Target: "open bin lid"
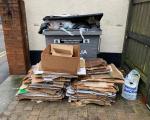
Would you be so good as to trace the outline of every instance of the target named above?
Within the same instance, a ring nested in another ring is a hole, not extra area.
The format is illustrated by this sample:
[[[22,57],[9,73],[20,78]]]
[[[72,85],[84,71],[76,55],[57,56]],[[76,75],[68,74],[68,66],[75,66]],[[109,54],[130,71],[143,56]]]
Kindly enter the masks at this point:
[[[84,20],[82,21],[89,19],[90,17],[94,17],[96,20],[100,21],[103,15],[103,13],[98,13],[94,14],[90,14],[78,15],[65,15],[51,16],[47,16],[43,18],[44,21],[49,20],[69,20],[73,22],[74,21],[80,21]]]

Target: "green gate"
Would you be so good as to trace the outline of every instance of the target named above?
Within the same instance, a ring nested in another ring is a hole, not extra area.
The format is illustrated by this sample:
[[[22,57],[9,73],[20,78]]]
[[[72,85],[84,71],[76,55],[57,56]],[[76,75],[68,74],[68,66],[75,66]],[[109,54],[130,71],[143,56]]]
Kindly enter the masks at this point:
[[[123,65],[127,65],[128,66],[132,69],[132,68],[136,68],[141,74],[141,77],[142,81],[140,84],[140,89],[144,95],[145,96],[146,96],[150,81],[150,0],[131,0],[129,12],[127,27],[123,53]]]

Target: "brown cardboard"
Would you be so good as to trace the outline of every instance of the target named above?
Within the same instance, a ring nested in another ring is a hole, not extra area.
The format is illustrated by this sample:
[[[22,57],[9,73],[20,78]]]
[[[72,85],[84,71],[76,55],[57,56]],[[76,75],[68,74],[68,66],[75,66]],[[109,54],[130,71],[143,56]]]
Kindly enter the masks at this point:
[[[85,64],[85,59],[80,59],[80,68],[85,68],[86,67]]]
[[[51,54],[51,45],[50,45],[42,52],[41,57],[41,66],[43,71],[47,71],[56,72],[64,73],[77,74],[78,68],[79,70],[80,62],[80,49],[79,45],[70,45],[73,46],[73,56],[71,57],[59,56],[55,56]],[[66,46],[71,46],[69,45],[68,45]]]
[[[62,44],[64,45],[56,44],[51,44],[51,51],[52,55],[57,56],[71,57],[73,56],[73,46],[71,45],[67,46],[69,45],[66,45]]]

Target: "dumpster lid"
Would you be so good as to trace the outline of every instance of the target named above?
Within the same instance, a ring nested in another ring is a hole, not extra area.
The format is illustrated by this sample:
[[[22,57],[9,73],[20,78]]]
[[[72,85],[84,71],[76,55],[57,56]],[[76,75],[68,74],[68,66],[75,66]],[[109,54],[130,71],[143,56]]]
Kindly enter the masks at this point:
[[[61,15],[51,16],[47,16],[43,18],[44,21],[49,20],[68,20],[72,21],[85,20],[90,19],[88,18],[93,17],[97,20],[100,21],[103,15],[103,13],[96,13],[94,14],[90,14],[76,15]]]
[[[43,33],[44,35],[53,36],[67,36],[69,35],[65,32],[61,30],[44,30]],[[101,35],[102,31],[101,33],[101,30],[97,30],[93,29],[95,30],[89,30],[85,32],[83,32],[83,35],[91,35],[89,36],[94,35],[94,36],[97,35],[95,36],[99,35],[97,36]],[[81,35],[79,31],[80,30],[70,30],[70,31],[74,36],[79,35]]]

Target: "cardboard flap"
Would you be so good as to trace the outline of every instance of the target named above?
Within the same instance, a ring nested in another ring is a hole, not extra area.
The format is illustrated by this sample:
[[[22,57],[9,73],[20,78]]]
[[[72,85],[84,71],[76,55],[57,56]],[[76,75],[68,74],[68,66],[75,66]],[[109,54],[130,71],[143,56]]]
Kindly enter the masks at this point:
[[[48,45],[42,52],[42,54],[51,54],[51,45]]]
[[[52,55],[57,56],[70,57],[74,56],[73,55],[73,46],[71,45],[62,45],[56,44],[52,44],[51,47],[51,51]]]
[[[73,57],[80,57],[80,46],[78,45],[73,45]]]

